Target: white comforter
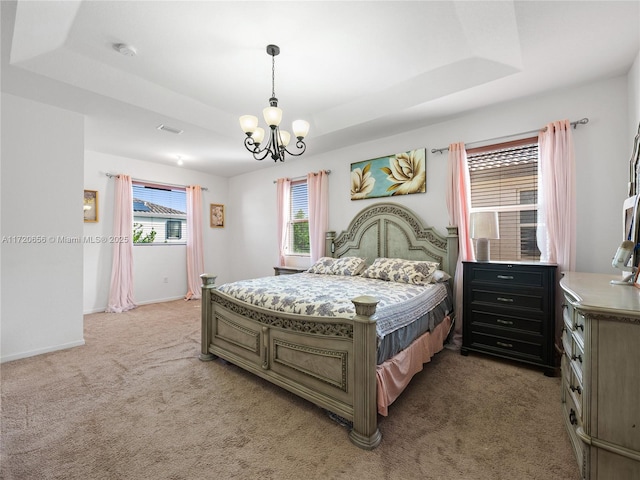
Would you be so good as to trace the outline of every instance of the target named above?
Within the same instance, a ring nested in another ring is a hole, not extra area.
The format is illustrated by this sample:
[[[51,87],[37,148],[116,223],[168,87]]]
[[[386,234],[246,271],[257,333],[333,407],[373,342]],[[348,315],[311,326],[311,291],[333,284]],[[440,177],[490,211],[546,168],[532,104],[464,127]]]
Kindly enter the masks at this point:
[[[355,314],[355,308],[351,300],[362,295],[370,295],[379,300],[376,312],[373,318],[377,319],[377,332],[379,338],[407,325],[428,312],[445,299],[448,290],[444,284],[437,283],[424,286],[371,279],[358,276],[324,275],[308,273],[267,277],[229,283],[218,287],[218,291],[249,304],[277,311],[311,316],[352,318]]]

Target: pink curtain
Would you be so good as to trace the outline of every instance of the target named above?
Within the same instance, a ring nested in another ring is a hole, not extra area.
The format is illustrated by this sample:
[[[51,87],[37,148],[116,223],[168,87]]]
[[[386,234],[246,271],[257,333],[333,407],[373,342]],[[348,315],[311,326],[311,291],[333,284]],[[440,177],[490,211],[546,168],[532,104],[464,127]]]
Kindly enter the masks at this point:
[[[325,170],[317,173],[308,173],[307,178],[309,217],[310,259],[312,264],[325,255],[325,237],[328,226],[328,174]]]
[[[576,211],[575,158],[571,127],[569,119],[550,123],[538,135],[539,149],[538,176],[538,217],[537,240],[541,255],[541,262],[554,263],[558,265],[558,277],[561,272],[575,270],[576,256]],[[560,346],[562,325],[562,314],[561,310],[562,296],[557,285],[556,300],[556,344]]]
[[[285,266],[285,257],[288,226],[289,222],[290,210],[291,180],[287,178],[282,178],[277,180],[277,236],[279,256],[278,261],[278,266]]]
[[[447,193],[446,199],[450,226],[458,226],[459,246],[459,254],[454,277],[454,307],[456,320],[452,342],[454,346],[460,347],[462,343],[462,330],[463,280],[462,261],[474,260],[474,255],[472,243],[469,233],[469,215],[471,203],[469,169],[468,171],[467,157],[464,142],[449,145]]]
[[[133,309],[137,306],[133,298],[133,240],[132,236],[133,230],[133,205],[132,182],[130,176],[119,174],[115,180],[115,200],[114,213],[113,236],[117,238],[128,237],[128,242],[117,242],[113,244],[113,256],[110,289],[106,312],[119,313]]]
[[[204,271],[202,219],[203,215],[202,210],[202,199],[201,186],[186,186],[187,214],[187,228],[188,232],[187,239],[187,283],[188,291],[185,296],[185,300],[201,298],[201,281],[200,276]]]

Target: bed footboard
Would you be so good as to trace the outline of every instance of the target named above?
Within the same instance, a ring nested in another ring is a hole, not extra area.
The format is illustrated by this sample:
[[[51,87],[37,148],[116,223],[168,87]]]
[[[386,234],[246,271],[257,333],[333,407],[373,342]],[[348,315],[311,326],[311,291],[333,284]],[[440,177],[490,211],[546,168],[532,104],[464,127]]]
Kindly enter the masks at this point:
[[[214,275],[202,274],[202,296],[201,361],[208,361],[220,357],[332,412],[352,421],[353,427],[349,434],[350,441],[362,449],[373,449],[381,442],[381,434],[377,425],[376,376],[376,322],[371,317],[375,312],[378,301],[369,295],[352,299],[357,313],[353,318],[323,318],[281,313],[240,303],[216,290]]]

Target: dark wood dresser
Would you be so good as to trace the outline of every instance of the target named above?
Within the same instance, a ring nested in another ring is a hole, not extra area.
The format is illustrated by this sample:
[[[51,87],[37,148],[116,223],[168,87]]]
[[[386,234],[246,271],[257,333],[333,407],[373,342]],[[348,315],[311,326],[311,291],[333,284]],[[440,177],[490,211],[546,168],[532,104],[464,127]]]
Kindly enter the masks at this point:
[[[556,364],[554,350],[556,270],[556,264],[505,262],[463,262],[463,341],[461,353],[465,355],[472,351],[523,362],[542,367],[546,375],[556,375]]]

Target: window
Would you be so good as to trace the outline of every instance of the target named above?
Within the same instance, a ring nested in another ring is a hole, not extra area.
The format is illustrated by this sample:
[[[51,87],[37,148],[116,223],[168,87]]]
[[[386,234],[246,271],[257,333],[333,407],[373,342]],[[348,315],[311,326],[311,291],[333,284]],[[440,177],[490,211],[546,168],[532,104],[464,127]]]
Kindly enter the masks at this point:
[[[135,245],[149,245],[186,244],[186,190],[182,187],[155,185],[133,181],[133,240]]]
[[[166,220],[166,239],[182,239],[182,222],[179,220]]]
[[[517,261],[536,261],[541,258],[536,242],[537,216],[538,147],[537,137],[468,150],[467,154],[471,188],[471,212],[482,211],[498,211],[500,239],[490,241],[491,256],[492,260]]]
[[[306,179],[302,181],[292,182],[291,187],[290,222],[288,230],[288,245],[287,254],[292,255],[310,256],[310,250],[309,226],[308,203],[308,192]]]

